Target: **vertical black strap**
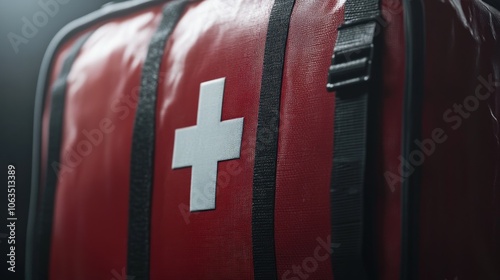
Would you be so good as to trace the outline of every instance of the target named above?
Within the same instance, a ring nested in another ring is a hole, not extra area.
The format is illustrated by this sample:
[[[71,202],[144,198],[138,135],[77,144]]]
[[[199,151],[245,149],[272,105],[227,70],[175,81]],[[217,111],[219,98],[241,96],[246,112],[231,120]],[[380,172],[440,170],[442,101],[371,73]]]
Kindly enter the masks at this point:
[[[45,102],[45,98],[50,78],[49,74],[53,69],[53,57],[59,52],[62,45],[72,38],[94,26],[98,23],[132,13],[132,12],[159,4],[159,0],[143,0],[139,1],[128,1],[111,5],[106,5],[106,7],[93,12],[70,23],[60,30],[51,41],[43,57],[38,77],[35,98],[33,122],[33,146],[31,176],[31,183],[29,213],[28,217],[27,226],[25,269],[25,274],[26,280],[33,280],[37,273],[34,266],[38,261],[38,250],[36,246],[38,220],[39,190],[43,182],[39,182],[40,176],[41,137],[42,117]]]
[[[277,279],[274,234],[274,216],[276,172],[280,107],[280,100],[285,53],[290,19],[295,0],[276,0],[271,11],[266,39],[259,107],[253,185],[252,226],[253,257],[254,267],[254,279]]]
[[[163,10],[163,17],[156,31],[151,40],[142,72],[140,94],[135,119],[132,143],[130,184],[128,249],[127,264],[127,275],[132,275],[138,280],[149,279],[150,253],[150,227],[151,197],[153,180],[154,160],[155,131],[156,97],[160,66],[164,52],[166,42],[189,1],[179,0],[167,3]]]
[[[336,91],[334,131],[333,167],[331,181],[332,259],[333,276],[337,280],[374,279],[374,274],[370,270],[368,261],[369,255],[367,236],[370,227],[367,215],[368,209],[367,192],[369,183],[367,165],[370,152],[369,141],[370,127],[376,116],[371,113],[372,100],[377,92],[372,82],[372,73],[374,53],[374,44],[380,12],[378,0],[347,0],[345,6],[345,23],[340,27],[329,74],[329,78],[327,87],[329,91]]]
[[[37,255],[37,259],[34,263],[35,269],[34,277],[38,279],[48,279],[49,266],[52,229],[55,198],[57,187],[59,171],[60,153],[62,138],[62,130],[64,114],[65,97],[67,86],[67,79],[73,64],[81,48],[86,41],[90,37],[91,33],[87,33],[79,38],[73,45],[69,51],[63,63],[62,69],[52,87],[51,102],[51,108],[49,124],[49,132],[45,182],[43,192],[41,196],[41,203],[37,226],[37,236],[35,244],[37,249],[34,250]]]

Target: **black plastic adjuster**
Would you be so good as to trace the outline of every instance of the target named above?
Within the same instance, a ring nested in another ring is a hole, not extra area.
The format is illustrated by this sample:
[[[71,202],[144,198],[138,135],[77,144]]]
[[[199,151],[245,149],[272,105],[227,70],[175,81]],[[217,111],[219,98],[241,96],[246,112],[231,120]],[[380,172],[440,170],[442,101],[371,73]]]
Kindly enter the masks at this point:
[[[365,20],[361,20],[344,24],[338,28],[339,32],[337,42],[332,59],[332,65],[329,67],[327,89],[330,92],[353,86],[360,86],[368,83],[371,78],[371,71],[374,54],[374,46],[373,42],[375,37],[375,31],[377,27],[377,19],[370,18]]]

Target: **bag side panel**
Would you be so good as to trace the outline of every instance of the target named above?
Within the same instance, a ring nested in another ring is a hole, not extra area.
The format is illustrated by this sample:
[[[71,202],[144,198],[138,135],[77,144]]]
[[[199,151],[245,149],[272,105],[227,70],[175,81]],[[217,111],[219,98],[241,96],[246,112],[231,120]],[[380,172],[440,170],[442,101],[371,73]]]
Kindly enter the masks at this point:
[[[426,31],[426,62],[422,141],[426,146],[419,152],[423,154],[420,208],[420,279],[500,279],[500,244],[499,207],[500,201],[498,175],[500,171],[499,123],[499,108],[498,97],[500,93],[500,62],[498,34],[500,27],[500,13],[482,2],[483,1],[425,1]]]
[[[142,66],[150,39],[161,17],[161,7],[159,5],[100,23],[88,30],[95,30],[82,48],[68,75],[62,138],[59,178],[57,188],[53,221],[50,267],[50,279],[69,279],[86,278],[90,279],[113,278],[116,273],[121,274],[126,264],[127,249],[130,153],[132,129]],[[44,135],[47,135],[47,121],[44,116]],[[64,57],[64,52],[58,52],[57,61]],[[53,71],[53,77],[57,72],[57,66]]]

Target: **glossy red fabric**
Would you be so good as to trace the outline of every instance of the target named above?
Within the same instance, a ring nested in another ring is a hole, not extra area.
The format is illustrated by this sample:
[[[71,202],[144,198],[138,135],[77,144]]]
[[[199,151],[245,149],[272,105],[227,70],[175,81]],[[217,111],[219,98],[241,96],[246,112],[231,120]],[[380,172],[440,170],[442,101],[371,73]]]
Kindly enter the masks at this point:
[[[206,1],[191,6],[178,23],[167,44],[160,72],[162,78],[158,88],[154,183],[152,207],[151,244],[151,279],[249,279],[253,278],[251,227],[253,169],[253,161],[261,79],[267,23],[272,6],[272,2],[240,1],[229,1],[215,2]],[[241,159],[219,162],[216,195],[216,207],[215,211],[189,212],[189,203],[191,168],[171,170],[175,129],[196,125],[201,82],[226,77],[222,113],[222,120],[244,117]]]
[[[167,43],[161,66],[157,106],[154,180],[151,223],[151,279],[253,279],[253,267],[251,229],[252,185],[256,129],[265,41],[272,1],[198,1],[189,5]],[[420,231],[420,279],[499,279],[500,217],[497,176],[499,154],[497,88],[455,129],[451,128],[456,121],[445,119],[443,114],[456,103],[462,103],[481,83],[478,77],[500,79],[497,36],[499,14],[479,1],[426,1],[426,65],[423,120],[423,137],[428,139],[436,127],[443,127],[449,138],[423,161]],[[51,252],[50,279],[117,279],[126,267],[130,154],[133,124],[142,67],[150,39],[161,18],[161,5],[97,24],[88,30],[96,30],[83,47],[69,74],[60,161],[63,167],[57,189]],[[330,236],[330,181],[333,140],[334,94],[325,92],[326,76],[337,33],[336,29],[343,20],[343,1],[319,1],[297,0],[291,18],[286,53],[281,99],[278,155],[275,222],[276,259],[279,279],[301,279],[293,267],[301,267],[310,258],[316,258],[317,267],[300,271],[310,279],[332,279],[330,259],[317,260],[316,253],[323,257],[321,245]],[[400,255],[400,182],[389,183],[384,176],[385,172],[399,173],[400,165],[405,61],[402,6],[400,0],[382,0],[384,23],[382,49],[380,146],[378,152],[376,201],[375,260],[379,279],[399,279]],[[244,117],[243,138],[240,159],[219,162],[215,211],[189,213],[190,168],[171,170],[174,130],[196,124],[200,83],[222,77],[226,78],[222,120]],[[76,38],[64,44],[54,59],[51,82],[58,76],[65,54]],[[46,158],[46,150],[50,101],[47,97],[43,123],[42,159]]]
[[[251,216],[253,161],[264,48],[271,3],[223,1],[192,4],[184,14],[167,44],[161,68],[158,92],[155,161],[151,237],[151,279],[251,279],[253,272],[251,234]],[[141,69],[150,37],[159,20],[161,10],[157,7],[99,25],[84,46],[72,68],[68,83],[61,164],[71,166],[63,171],[57,190],[51,258],[51,279],[89,277],[94,279],[121,274],[126,264],[126,251],[130,149],[133,121]],[[278,276],[286,280],[297,276],[294,267],[303,266],[304,260],[315,256],[318,247],[330,237],[329,188],[333,138],[334,95],[325,91],[325,79],[336,37],[336,28],[343,20],[343,3],[332,1],[328,3],[297,1],[292,14],[287,47],[281,103],[276,197],[275,232]],[[174,129],[195,125],[200,82],[226,77],[226,84],[222,119],[245,117],[241,159],[219,163],[216,211],[189,213],[189,191],[190,169],[171,170]],[[403,72],[401,13],[390,3],[384,3],[383,10],[388,13],[384,49],[384,70],[391,74],[384,77],[384,91],[383,106],[395,107],[394,111],[383,115],[383,137],[390,140],[379,151],[384,169],[397,170],[397,161],[386,155],[397,154],[400,140],[400,120],[393,115],[400,114],[402,79],[393,78]],[[398,273],[399,247],[399,192],[390,190],[381,180],[379,193],[380,221],[379,245],[381,274],[386,279],[394,279]],[[318,267],[312,271],[302,270],[311,280],[332,278],[330,259],[318,260]],[[73,159],[79,148],[85,153],[83,144],[96,129],[101,129],[104,139],[80,160]],[[56,77],[69,42],[58,54],[52,76]],[[46,103],[43,134],[46,135],[50,102]]]
[[[332,275],[330,258],[323,259],[323,255],[328,255],[319,240],[327,241],[330,237],[330,175],[332,165],[334,105],[334,94],[325,91],[325,76],[331,61],[325,58],[331,57],[338,30],[327,26],[339,26],[343,21],[343,7],[333,0],[326,3],[319,1],[297,1],[294,8],[291,19],[286,52],[282,87],[276,187],[275,224],[276,256],[279,279],[296,279],[301,276],[316,279],[330,279]],[[300,267],[300,272],[295,272],[293,267]],[[316,270],[313,262],[311,258],[315,259],[317,266]],[[320,248],[316,254],[319,258],[314,256],[316,248]]]
[[[388,171],[398,175],[401,169],[399,158],[401,154],[401,145],[404,86],[405,60],[404,26],[403,17],[403,8],[401,0],[382,0],[382,16],[385,21],[382,35],[383,41],[381,50],[382,60],[382,68],[381,79],[382,83],[381,98],[381,119],[378,158],[379,166],[372,166],[379,175],[377,187],[375,191],[376,225],[374,240],[375,260],[375,265],[379,279],[395,280],[400,278],[401,238],[401,183],[387,181],[385,175]]]
[[[128,226],[128,215],[130,151],[136,99],[142,66],[147,52],[149,41],[161,18],[161,7],[155,7],[104,23],[89,29],[95,31],[84,45],[73,65],[69,75],[66,95],[60,163],[61,167],[56,196],[52,235],[50,267],[50,279],[111,279],[121,274],[126,265]],[[68,47],[64,47],[58,56],[57,63],[53,71],[57,74]],[[46,135],[48,121],[45,121],[44,130]]]

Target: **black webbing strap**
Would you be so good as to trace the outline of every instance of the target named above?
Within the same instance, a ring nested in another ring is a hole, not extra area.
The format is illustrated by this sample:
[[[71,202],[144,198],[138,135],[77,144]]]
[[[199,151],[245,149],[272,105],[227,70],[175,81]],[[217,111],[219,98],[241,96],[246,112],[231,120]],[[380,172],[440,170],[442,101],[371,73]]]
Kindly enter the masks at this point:
[[[150,253],[150,229],[151,197],[153,180],[155,133],[156,97],[160,66],[163,56],[166,42],[189,1],[179,0],[168,3],[164,8],[161,21],[150,42],[146,59],[143,65],[139,98],[135,119],[132,142],[130,180],[128,240],[127,275],[132,275],[138,280],[149,279]]]
[[[73,64],[81,48],[90,36],[91,32],[80,37],[73,45],[64,59],[63,66],[56,80],[52,86],[49,126],[48,149],[46,165],[44,188],[41,197],[41,203],[37,221],[37,237],[35,243],[36,249],[34,251],[37,255],[37,259],[34,263],[34,278],[43,280],[48,279],[52,229],[55,199],[59,174],[61,166],[60,161],[63,123],[66,91],[67,87],[67,79]]]
[[[367,203],[366,198],[368,141],[369,125],[369,112],[372,96],[376,91],[371,83],[371,76],[374,44],[380,12],[378,0],[347,0],[345,6],[345,22],[339,29],[329,74],[327,87],[328,91],[336,91],[334,130],[333,166],[331,178],[332,260],[333,275],[336,280],[346,280],[369,279],[373,278],[367,263],[366,235],[367,223],[366,219]]]
[[[261,280],[277,279],[274,233],[274,218],[276,171],[280,106],[280,100],[285,53],[290,19],[295,0],[276,0],[271,11],[266,39],[260,96],[257,131],[253,184],[252,227],[253,258],[254,268],[254,279]]]

